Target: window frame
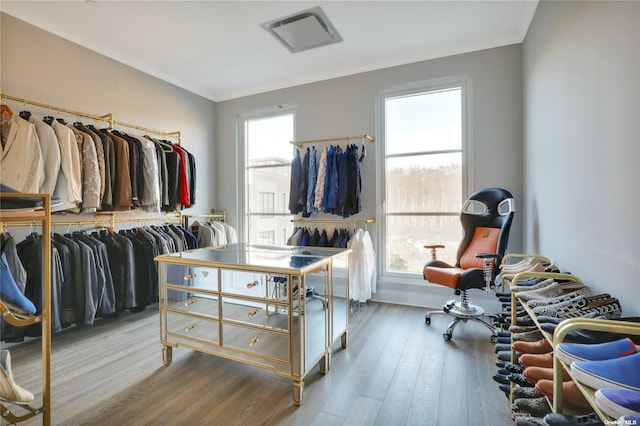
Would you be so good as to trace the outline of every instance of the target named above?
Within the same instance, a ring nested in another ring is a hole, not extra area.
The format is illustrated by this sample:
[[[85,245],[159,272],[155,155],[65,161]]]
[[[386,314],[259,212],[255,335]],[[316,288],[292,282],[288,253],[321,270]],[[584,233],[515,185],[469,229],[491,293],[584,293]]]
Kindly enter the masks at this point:
[[[424,279],[421,274],[414,272],[396,272],[387,270],[387,218],[388,214],[387,205],[386,182],[387,175],[386,166],[386,103],[388,99],[440,91],[459,87],[461,91],[461,177],[462,199],[464,200],[472,187],[472,162],[468,160],[473,157],[472,146],[472,132],[470,132],[472,121],[471,107],[472,95],[472,85],[469,76],[459,75],[448,77],[410,83],[394,86],[379,90],[376,101],[376,129],[378,136],[376,146],[376,197],[378,201],[376,209],[377,222],[379,226],[376,241],[376,246],[378,255],[377,266],[381,281],[392,284],[402,282],[424,283]],[[444,152],[435,150],[429,153],[436,154]],[[417,212],[415,216],[426,216]],[[403,156],[400,154],[393,157]]]
[[[297,109],[295,105],[279,105],[261,109],[249,111],[238,115],[236,133],[237,137],[236,150],[237,171],[241,171],[238,175],[237,199],[238,225],[238,240],[248,244],[249,232],[249,216],[247,211],[248,205],[248,187],[247,176],[249,168],[248,165],[248,151],[246,133],[246,121],[263,119],[286,115],[292,115],[293,125],[293,140],[297,140]],[[289,213],[284,212],[282,213],[275,212],[268,217],[283,216],[294,216]],[[293,159],[294,145],[291,145],[291,160]],[[260,216],[260,213],[254,213],[255,216]]]

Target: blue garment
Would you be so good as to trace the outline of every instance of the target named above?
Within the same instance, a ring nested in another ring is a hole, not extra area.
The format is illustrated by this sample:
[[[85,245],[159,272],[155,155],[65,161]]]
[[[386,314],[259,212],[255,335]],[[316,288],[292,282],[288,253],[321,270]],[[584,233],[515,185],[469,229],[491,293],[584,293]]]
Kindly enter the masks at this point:
[[[320,247],[327,247],[328,245],[328,238],[326,230],[323,230],[318,241],[317,246]]]
[[[25,312],[32,315],[36,313],[36,308],[33,302],[23,295],[13,277],[9,269],[7,258],[4,252],[2,253],[0,259],[0,294],[2,295],[2,299],[4,300]]]
[[[341,156],[337,158],[338,170],[338,202],[336,208],[335,214],[342,215],[344,210],[347,197],[348,183],[348,176],[347,159],[349,155],[351,150],[351,146],[348,146]]]
[[[357,145],[350,145],[349,153],[346,157],[347,169],[347,194],[344,207],[342,214],[345,218],[360,212],[361,208],[361,201],[360,197],[361,187],[361,180],[359,166],[359,154]]]
[[[304,228],[299,242],[299,246],[308,246],[311,239],[311,235],[309,234],[309,230],[306,228]]]
[[[331,150],[331,156],[327,158],[327,172],[328,182],[325,186],[325,194],[329,193],[326,204],[326,210],[330,213],[335,213],[338,205],[338,167],[337,158],[342,155],[342,150],[338,145],[336,148]]]
[[[302,165],[300,177],[298,184],[298,201],[297,201],[300,206],[300,211],[303,217],[309,217],[310,213],[306,212],[307,189],[308,187],[309,165],[310,161],[310,151],[309,147],[307,147],[302,161]]]
[[[331,158],[335,156],[335,149],[332,144],[327,151],[327,161],[325,177],[324,186],[324,191],[322,203],[322,210],[329,213],[328,200],[329,196],[330,176],[332,171],[331,168]]]
[[[302,167],[302,162],[299,150],[295,149],[294,157],[291,164],[290,188],[289,197],[289,209],[292,214],[298,214],[301,210],[301,206],[298,201],[298,194],[300,183]]]
[[[309,157],[308,176],[308,182],[306,198],[306,204],[305,209],[307,213],[314,213],[318,210],[314,207],[315,195],[315,191],[317,180],[317,170],[316,161],[317,149],[313,146],[310,153]]]

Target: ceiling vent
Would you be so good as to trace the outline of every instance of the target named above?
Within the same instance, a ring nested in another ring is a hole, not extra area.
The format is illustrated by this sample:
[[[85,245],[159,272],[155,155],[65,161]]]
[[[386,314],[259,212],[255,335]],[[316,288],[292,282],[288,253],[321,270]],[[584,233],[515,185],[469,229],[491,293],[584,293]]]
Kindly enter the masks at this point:
[[[282,18],[263,23],[262,27],[274,35],[275,38],[279,41],[293,53],[331,44],[341,42],[342,38],[333,25],[320,7],[315,7],[310,9]]]

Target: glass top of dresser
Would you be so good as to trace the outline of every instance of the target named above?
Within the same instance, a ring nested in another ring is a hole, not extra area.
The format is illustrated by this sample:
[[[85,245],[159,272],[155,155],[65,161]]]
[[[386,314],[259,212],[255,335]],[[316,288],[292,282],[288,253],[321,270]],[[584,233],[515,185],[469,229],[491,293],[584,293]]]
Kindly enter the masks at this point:
[[[308,247],[252,245],[240,243],[222,246],[202,248],[158,256],[155,260],[173,263],[189,263],[213,266],[238,266],[274,270],[305,272],[310,269],[314,269],[327,263],[333,258],[338,258],[347,255],[352,250],[340,248]]]

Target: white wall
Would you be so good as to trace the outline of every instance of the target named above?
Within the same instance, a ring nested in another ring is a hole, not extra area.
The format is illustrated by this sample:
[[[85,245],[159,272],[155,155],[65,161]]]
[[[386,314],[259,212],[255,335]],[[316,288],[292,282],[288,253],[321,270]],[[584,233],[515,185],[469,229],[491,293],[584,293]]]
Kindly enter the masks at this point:
[[[379,90],[408,83],[465,74],[469,78],[472,103],[470,136],[472,141],[473,186],[470,190],[491,186],[505,187],[513,193],[516,200],[517,208],[521,208],[522,190],[522,117],[521,44],[401,66],[279,90],[218,103],[216,107],[216,137],[217,143],[216,190],[219,207],[227,209],[231,222],[239,223],[238,201],[237,122],[240,114],[281,105],[295,105],[297,109],[297,140],[361,134],[376,134],[376,100]],[[444,300],[452,297],[452,290],[433,285],[427,289],[423,281],[416,284],[379,282],[379,291],[376,299],[423,306],[439,306]],[[363,194],[363,211],[356,217],[363,218],[374,216],[379,202],[376,198],[375,148],[368,145],[366,158],[362,167]],[[522,224],[520,217],[516,215],[510,245],[511,251],[520,251],[522,244],[521,232]],[[373,225],[370,229],[375,240],[377,226]]]
[[[184,212],[208,213],[210,208],[216,207],[213,180],[215,103],[205,99],[49,33],[6,14],[1,13],[1,22],[0,86],[6,94],[72,110],[92,114],[112,113],[115,120],[165,132],[182,131],[182,145],[196,157],[197,173],[196,206]],[[26,108],[39,118],[48,114],[41,109],[28,105],[17,104],[7,101],[15,113]],[[66,121],[77,121],[74,117]],[[98,123],[101,128],[106,123]]]
[[[607,292],[620,299],[625,316],[639,316],[640,230],[637,214],[636,185],[640,180],[640,140],[640,104],[638,100],[640,85],[638,74],[640,67],[640,2],[541,2],[523,45],[524,93],[524,162],[526,166],[524,193],[525,250],[550,256],[564,271],[569,271],[580,277],[597,292]]]

